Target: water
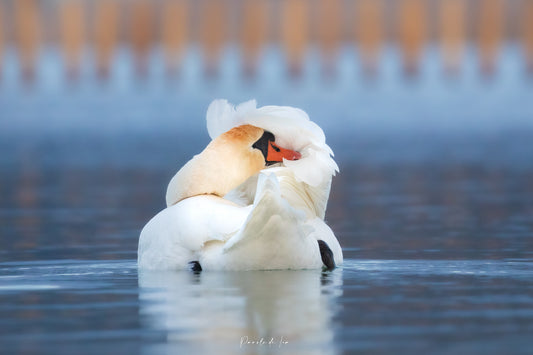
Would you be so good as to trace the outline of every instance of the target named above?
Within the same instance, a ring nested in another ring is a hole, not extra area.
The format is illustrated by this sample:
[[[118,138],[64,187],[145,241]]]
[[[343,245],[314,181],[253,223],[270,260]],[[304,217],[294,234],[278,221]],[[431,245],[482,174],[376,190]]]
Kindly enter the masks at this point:
[[[271,91],[274,80],[264,85],[239,84],[223,77],[216,84],[170,84],[157,81],[128,86],[119,75],[107,85],[84,81],[76,87],[64,88],[47,78],[31,90],[15,84],[9,71],[0,89],[0,242],[0,346],[2,353],[85,354],[103,353],[338,354],[348,353],[527,354],[532,347],[533,317],[533,128],[530,84],[513,74],[504,60],[503,73],[488,84],[465,73],[465,79],[439,84],[431,74],[414,83],[387,75],[370,85],[344,80],[321,87],[310,78],[311,86],[297,84],[281,93]],[[341,169],[333,184],[327,218],[344,248],[346,264],[330,273],[318,271],[239,272],[228,273],[138,272],[135,261],[138,236],[143,224],[164,206],[164,188],[178,167],[207,144],[203,116],[208,100],[228,94],[242,100],[256,95],[261,103],[284,103],[303,106],[324,127]],[[55,68],[44,60],[45,78]]]
[[[328,354],[362,352],[412,353],[416,351],[436,353],[529,353],[533,326],[531,260],[358,260],[348,251],[346,264],[333,272],[305,271],[206,273],[200,275],[184,272],[137,273],[135,261],[62,261],[15,263],[2,263],[1,280],[2,345],[4,353],[92,353],[113,351],[119,353],[239,353]],[[266,344],[247,344],[262,338]]]

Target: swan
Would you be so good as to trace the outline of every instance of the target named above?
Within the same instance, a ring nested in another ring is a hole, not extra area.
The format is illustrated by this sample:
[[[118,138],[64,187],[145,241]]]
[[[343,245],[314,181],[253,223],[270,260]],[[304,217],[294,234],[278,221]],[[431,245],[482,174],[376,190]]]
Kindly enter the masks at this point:
[[[208,132],[212,140],[202,152],[195,156],[176,173],[167,187],[166,198],[167,207],[152,218],[141,231],[138,247],[138,265],[140,269],[163,270],[227,270],[332,269],[343,263],[342,250],[333,232],[324,220],[332,178],[338,170],[332,151],[325,141],[324,131],[300,109],[283,106],[266,106],[258,108],[254,99],[235,107],[225,100],[217,99],[209,105],[206,116]]]

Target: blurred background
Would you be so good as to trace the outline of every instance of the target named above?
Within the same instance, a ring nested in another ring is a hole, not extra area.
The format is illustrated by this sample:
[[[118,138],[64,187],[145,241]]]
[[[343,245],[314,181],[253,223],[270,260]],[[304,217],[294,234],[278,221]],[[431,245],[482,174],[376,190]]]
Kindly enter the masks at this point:
[[[209,142],[205,127],[205,109],[214,98],[225,98],[236,104],[255,97],[260,105],[288,105],[302,108],[324,129],[342,170],[334,184],[330,216],[344,244],[368,250],[360,240],[368,234],[369,251],[395,250],[407,240],[423,251],[458,245],[456,252],[464,253],[464,244],[477,244],[470,235],[451,238],[449,229],[462,228],[483,235],[501,232],[517,204],[508,198],[513,192],[523,198],[524,228],[531,229],[531,203],[533,116],[533,1],[522,0],[224,0],[218,1],[148,0],[0,0],[0,85],[1,205],[20,208],[24,231],[34,233],[4,242],[30,259],[48,237],[40,227],[56,228],[61,248],[71,246],[77,254],[86,237],[81,234],[69,235],[82,224],[83,228],[118,228],[118,224],[96,224],[91,216],[57,226],[46,216],[57,208],[105,212],[106,219],[129,223],[127,237],[119,238],[120,251],[134,258],[138,231],[149,217],[162,207],[166,183],[179,167]],[[422,228],[420,223],[435,222],[446,238],[413,237],[411,228]],[[504,206],[496,210],[471,196],[480,189],[488,189],[479,194],[498,193]],[[399,202],[422,209],[408,212],[389,208]],[[27,211],[45,206],[44,215]],[[390,236],[386,222],[391,221],[395,236]],[[113,214],[133,213],[124,219]],[[517,254],[527,252],[511,248]]]
[[[527,352],[533,330],[531,264],[533,244],[533,0],[0,0],[0,275],[6,284],[0,293],[4,300],[4,349],[15,351],[42,349],[82,351],[121,350],[138,351],[138,345],[148,342],[163,346],[160,334],[188,328],[192,323],[154,325],[145,318],[157,317],[160,308],[143,308],[145,298],[157,306],[160,294],[139,295],[135,262],[139,230],[163,207],[167,183],[180,167],[209,143],[204,114],[211,100],[223,97],[236,104],[254,98],[260,105],[287,105],[302,108],[323,128],[341,170],[333,182],[327,219],[344,249],[347,266],[317,286],[313,275],[298,280],[327,295],[331,308],[320,308],[323,316],[315,332],[329,335],[322,353],[379,350],[430,351],[438,345],[443,353]],[[59,285],[57,291],[42,291],[22,281]],[[199,287],[218,290],[224,303],[227,292],[206,280]],[[79,312],[56,315],[55,310],[71,305]],[[97,280],[105,280],[102,291],[91,290]],[[172,276],[157,286],[183,282]],[[111,297],[114,318],[104,309]],[[114,338],[96,329],[116,330]],[[224,323],[206,318],[207,327]],[[259,285],[248,283],[242,289],[255,290]],[[124,263],[103,266],[96,261]],[[296,326],[294,335],[306,333]],[[196,279],[186,286],[196,288]]]
[[[253,76],[267,47],[274,46],[280,51],[291,74],[301,74],[308,50],[314,48],[321,58],[321,68],[327,73],[336,71],[339,50],[348,49],[357,52],[358,65],[368,73],[376,73],[384,47],[392,45],[401,53],[401,65],[407,73],[417,73],[427,45],[438,47],[443,69],[450,73],[459,73],[467,46],[474,46],[478,56],[477,60],[481,71],[489,75],[495,73],[502,45],[511,44],[517,46],[522,56],[522,67],[533,71],[532,4],[526,0],[453,0],[449,1],[433,0],[288,0],[284,1],[246,0],[195,1],[179,0],[93,0],[24,0],[20,1],[2,0],[2,48],[16,50],[22,76],[29,80],[35,77],[44,51],[52,48],[60,58],[64,70],[70,78],[76,78],[88,63],[97,76],[106,77],[114,73],[116,53],[125,49],[130,53],[136,74],[147,75],[152,72],[150,57],[160,56],[166,74],[172,76],[189,69],[183,59],[192,48],[201,50],[203,70],[210,76],[219,72],[221,60],[229,46],[238,51],[241,73]]]

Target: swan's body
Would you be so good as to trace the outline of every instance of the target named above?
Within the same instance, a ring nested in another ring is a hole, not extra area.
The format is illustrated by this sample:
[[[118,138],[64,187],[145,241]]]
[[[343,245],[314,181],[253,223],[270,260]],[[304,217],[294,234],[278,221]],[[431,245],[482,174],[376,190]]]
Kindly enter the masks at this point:
[[[186,269],[192,261],[196,263],[204,270],[301,269],[322,267],[325,263],[324,252],[331,254],[333,265],[342,264],[342,250],[332,231],[324,222],[324,218],[332,177],[337,168],[330,156],[331,151],[327,145],[321,129],[309,120],[303,111],[290,108],[274,107],[255,108],[255,103],[246,103],[234,109],[225,101],[217,100],[208,109],[208,130],[213,139],[203,152],[187,163],[172,179],[167,190],[167,207],[148,222],[141,233],[138,254],[138,267],[150,269]],[[284,155],[270,162],[271,153]]]

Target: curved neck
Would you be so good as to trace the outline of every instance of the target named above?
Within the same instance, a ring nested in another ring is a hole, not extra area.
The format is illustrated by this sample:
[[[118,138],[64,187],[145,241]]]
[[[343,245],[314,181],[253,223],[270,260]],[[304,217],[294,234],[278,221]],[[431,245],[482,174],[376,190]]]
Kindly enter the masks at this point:
[[[186,198],[199,195],[212,194],[222,197],[231,190],[262,169],[265,163],[262,153],[258,150],[245,147],[237,142],[229,141],[223,137],[219,137],[223,139],[217,139],[211,142],[202,153],[196,156],[181,168],[168,185],[166,197],[167,206],[173,205]]]

